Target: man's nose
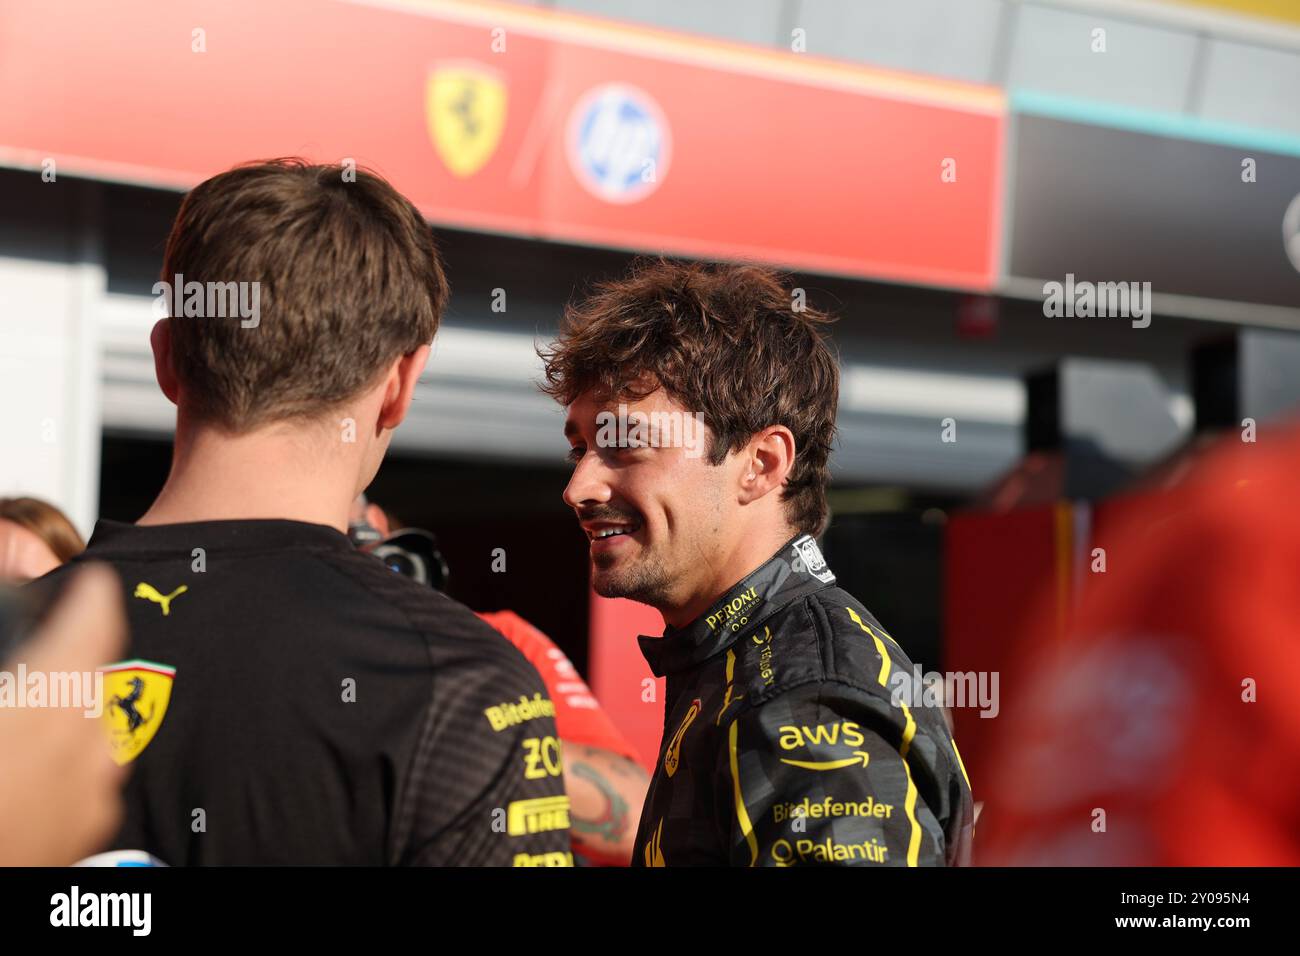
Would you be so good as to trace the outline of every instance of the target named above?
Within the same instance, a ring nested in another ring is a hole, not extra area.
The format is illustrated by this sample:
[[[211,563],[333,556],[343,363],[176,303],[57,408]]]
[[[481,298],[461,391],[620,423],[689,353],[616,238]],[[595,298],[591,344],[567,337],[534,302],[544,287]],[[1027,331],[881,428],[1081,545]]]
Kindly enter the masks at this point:
[[[611,496],[609,487],[603,475],[603,467],[597,455],[588,453],[578,462],[562,496],[566,504],[571,508],[578,509],[584,504],[605,503],[609,501]]]

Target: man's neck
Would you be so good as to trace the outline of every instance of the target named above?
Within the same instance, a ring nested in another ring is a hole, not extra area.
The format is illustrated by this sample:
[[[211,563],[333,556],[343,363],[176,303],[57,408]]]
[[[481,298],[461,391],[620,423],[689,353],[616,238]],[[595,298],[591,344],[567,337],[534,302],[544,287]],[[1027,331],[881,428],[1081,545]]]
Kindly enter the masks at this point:
[[[723,561],[715,567],[693,595],[679,605],[658,608],[667,626],[679,629],[688,625],[704,614],[733,587],[769,561],[773,556],[796,532],[782,524],[763,532],[747,532],[736,537],[737,546]]]
[[[137,523],[143,526],[217,520],[274,519],[292,520],[325,525],[346,532],[348,509],[356,493],[357,467],[352,454],[336,445],[330,448],[301,434],[274,427],[232,437],[207,428],[178,430],[171,472],[157,499]]]

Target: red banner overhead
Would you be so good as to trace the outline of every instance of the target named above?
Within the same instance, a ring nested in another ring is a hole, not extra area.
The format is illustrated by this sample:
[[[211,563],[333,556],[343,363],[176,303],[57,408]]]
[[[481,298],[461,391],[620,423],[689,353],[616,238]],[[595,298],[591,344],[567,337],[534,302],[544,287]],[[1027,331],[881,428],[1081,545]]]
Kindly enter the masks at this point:
[[[420,0],[363,3],[338,0],[171,0],[123,4],[30,4],[0,1],[0,164],[182,189],[243,160],[298,154],[317,161],[353,160],[385,174],[436,223],[557,240],[705,257],[750,258],[813,271],[986,290],[996,274],[1004,98],[996,90],[502,4]]]

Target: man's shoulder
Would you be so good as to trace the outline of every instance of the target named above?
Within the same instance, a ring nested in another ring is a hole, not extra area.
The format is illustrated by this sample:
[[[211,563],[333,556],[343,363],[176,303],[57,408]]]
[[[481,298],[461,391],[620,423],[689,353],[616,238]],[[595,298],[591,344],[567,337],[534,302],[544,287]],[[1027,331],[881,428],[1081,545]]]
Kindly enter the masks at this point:
[[[898,746],[904,737],[946,739],[949,735],[938,708],[908,705],[909,700],[924,699],[913,686],[914,668],[909,656],[861,603],[839,587],[824,588],[786,607],[745,640],[754,646],[737,649],[733,698],[741,701],[732,713],[735,718],[767,724],[798,724],[799,719],[852,720]]]
[[[396,573],[370,554],[344,549],[291,547],[258,554],[257,560],[221,561],[208,554],[205,572],[194,573],[188,553],[162,559],[164,563],[175,560],[177,574],[167,580],[164,591],[187,582],[187,599],[201,594],[207,601],[206,613],[191,623],[208,629],[214,622],[256,624],[255,618],[265,614],[279,629],[287,615],[300,622],[303,629],[330,631],[334,621],[341,639],[352,645],[360,637],[377,654],[393,640],[419,640],[427,647],[427,659],[434,668],[454,672],[471,667],[478,672],[517,678],[532,686],[536,671],[505,637],[478,618],[470,609],[442,593]],[[160,557],[125,554],[113,548],[99,548],[93,544],[70,562],[28,585],[42,604],[55,595],[75,565],[99,560],[119,573],[128,610],[136,603],[137,579],[155,570]],[[145,614],[141,623],[166,620],[171,627],[185,621],[175,613],[166,618]],[[248,599],[258,588],[276,592],[276,602]]]
[[[810,595],[810,601],[816,605],[825,622],[823,640],[829,643],[832,651],[834,677],[849,680],[866,678],[868,684],[880,687],[879,675],[887,658],[889,670],[901,667],[910,671],[913,663],[901,644],[862,603],[841,588],[833,587]]]
[[[351,579],[371,600],[397,613],[408,630],[422,636],[428,644],[435,663],[444,665],[459,662],[487,669],[496,668],[536,678],[536,671],[521,652],[503,635],[480,618],[466,606],[443,593],[392,571],[372,556],[358,552],[351,554],[334,554],[318,556],[344,576]]]
[[[864,605],[839,587],[823,588],[786,606],[737,641],[735,651],[739,680],[757,703],[793,689],[826,684],[849,686],[869,695],[889,697],[887,676],[898,668],[910,672],[913,664],[901,647]]]

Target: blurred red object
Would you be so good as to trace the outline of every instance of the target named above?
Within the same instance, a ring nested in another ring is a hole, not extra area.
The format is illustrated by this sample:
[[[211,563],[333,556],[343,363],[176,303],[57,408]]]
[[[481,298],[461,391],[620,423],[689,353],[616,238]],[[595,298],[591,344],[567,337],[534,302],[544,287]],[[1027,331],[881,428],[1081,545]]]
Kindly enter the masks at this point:
[[[478,612],[478,616],[512,642],[539,672],[555,707],[555,718],[557,730],[562,740],[613,752],[639,763],[642,758],[611,721],[587,685],[563,651],[545,634],[513,611],[503,610],[494,612]]]
[[[981,339],[994,337],[998,328],[999,313],[997,300],[987,296],[966,295],[959,301],[957,316],[957,332],[960,337]]]
[[[1063,644],[1050,639],[1053,626],[1045,610],[1018,699],[1004,701],[982,795],[987,804],[976,837],[976,862],[987,865],[1299,865],[1300,861],[1300,550],[1300,429],[1263,435],[1257,444],[1225,442],[1187,472],[1176,486],[1107,503],[1110,514],[1092,544],[1105,550],[1106,572],[1088,573]]]

